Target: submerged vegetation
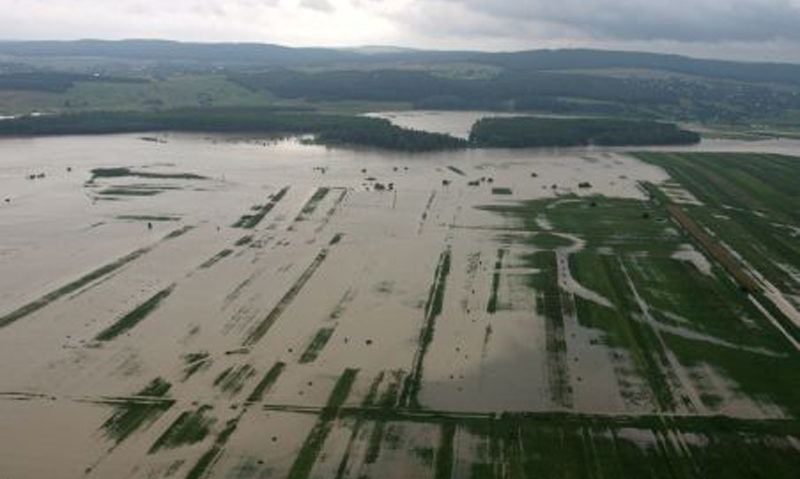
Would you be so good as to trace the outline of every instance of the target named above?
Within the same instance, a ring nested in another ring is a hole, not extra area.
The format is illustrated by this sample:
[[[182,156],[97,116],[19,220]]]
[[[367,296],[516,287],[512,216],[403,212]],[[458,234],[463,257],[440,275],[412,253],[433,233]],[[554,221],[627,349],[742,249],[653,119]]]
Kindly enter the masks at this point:
[[[286,186],[274,194],[270,196],[268,202],[263,205],[257,205],[252,208],[253,213],[242,216],[231,226],[235,228],[254,229],[263,219],[287,193],[290,186]]]
[[[151,447],[147,453],[151,454],[155,453],[162,449],[171,449],[200,442],[208,435],[210,428],[216,420],[205,415],[213,407],[206,405],[192,411],[184,411],[156,441]]]
[[[122,442],[137,430],[153,422],[174,404],[167,397],[172,384],[159,377],[153,380],[133,397],[127,398],[115,406],[115,413],[102,424],[101,428],[107,436],[117,444]]]
[[[125,167],[112,167],[110,168],[96,168],[91,170],[92,175],[89,182],[93,182],[98,178],[116,178],[133,177],[149,179],[181,179],[198,180],[207,179],[206,177],[191,173],[177,173],[155,172],[135,170]]]
[[[95,339],[99,341],[109,341],[124,333],[128,332],[160,306],[161,302],[171,294],[176,284],[173,284],[160,291],[128,313],[97,335]]]
[[[450,274],[452,254],[449,248],[440,254],[424,310],[424,322],[417,343],[417,349],[414,356],[412,371],[406,379],[402,391],[400,401],[403,406],[417,408],[421,406],[418,399],[419,391],[421,387],[424,361],[428,349],[433,340],[437,318],[442,312],[448,276]]]
[[[339,378],[329,396],[326,404],[319,415],[319,419],[307,437],[296,457],[286,479],[306,479],[309,475],[333,426],[333,421],[346,401],[358,373],[358,369],[346,369]]]

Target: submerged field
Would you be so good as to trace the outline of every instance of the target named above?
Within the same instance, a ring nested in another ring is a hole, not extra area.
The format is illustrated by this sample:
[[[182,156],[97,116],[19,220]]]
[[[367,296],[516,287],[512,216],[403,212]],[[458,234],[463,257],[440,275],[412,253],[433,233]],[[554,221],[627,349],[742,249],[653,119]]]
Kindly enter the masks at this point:
[[[460,478],[794,477],[800,466],[800,391],[798,387],[798,259],[800,158],[786,155],[730,154],[667,151],[634,154],[608,149],[467,151],[415,156],[322,148],[298,143],[164,134],[155,141],[123,136],[5,140],[0,143],[0,353],[0,475],[12,478]],[[778,150],[800,155],[800,142],[711,144],[708,149]],[[739,268],[757,284],[746,292],[733,268]]]

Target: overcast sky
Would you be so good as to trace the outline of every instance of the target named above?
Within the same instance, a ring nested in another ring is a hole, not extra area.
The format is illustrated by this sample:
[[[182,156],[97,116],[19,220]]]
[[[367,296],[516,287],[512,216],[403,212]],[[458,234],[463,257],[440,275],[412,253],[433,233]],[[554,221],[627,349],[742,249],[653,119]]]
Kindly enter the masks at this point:
[[[162,0],[0,0],[0,37],[5,39],[158,38],[188,41],[220,41],[276,43],[295,46],[331,46],[392,45],[423,48],[498,50],[573,47],[591,47],[673,52],[707,57],[800,61],[800,0]]]

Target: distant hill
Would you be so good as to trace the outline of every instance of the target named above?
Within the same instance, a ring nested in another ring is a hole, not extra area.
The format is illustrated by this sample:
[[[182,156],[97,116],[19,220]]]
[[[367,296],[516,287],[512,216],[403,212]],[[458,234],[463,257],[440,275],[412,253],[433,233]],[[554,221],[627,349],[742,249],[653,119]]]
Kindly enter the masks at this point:
[[[372,63],[385,64],[395,62],[430,64],[465,62],[494,66],[515,71],[534,71],[623,68],[644,69],[677,73],[701,77],[749,82],[800,84],[800,65],[779,63],[757,63],[699,59],[677,55],[584,49],[538,50],[499,53],[470,51],[427,51],[388,46],[369,46],[343,49],[329,48],[296,48],[270,44],[246,43],[190,43],[161,40],[80,40],[76,41],[0,41],[0,54],[13,57],[15,61],[45,57],[106,58],[110,60],[143,60],[157,62],[191,63],[221,66],[246,66],[250,68],[267,68],[343,64],[360,65]]]
[[[161,40],[125,40],[117,41],[95,40],[80,40],[76,41],[8,41],[0,42],[0,53],[17,57],[90,57],[116,59],[148,60],[166,62],[202,62],[224,64],[288,65],[352,61],[363,56],[357,53],[325,48],[294,48],[268,44],[246,43],[189,43]]]
[[[703,77],[735,80],[749,82],[770,82],[800,84],[800,64],[740,62],[718,60],[698,59],[678,55],[615,51],[575,49],[573,50],[541,50],[505,53],[482,53],[475,56],[473,61],[495,65],[516,70],[540,71],[551,70],[628,68],[658,70]]]
[[[486,110],[531,112],[574,116],[617,117],[765,129],[764,125],[780,131],[800,128],[800,64],[738,62],[692,58],[678,55],[583,49],[541,50],[499,52],[418,50],[386,46],[369,46],[353,48],[298,48],[258,43],[189,43],[160,40],[82,40],[78,41],[0,41],[0,114],[9,115],[35,111],[66,112],[109,110],[161,110],[169,108],[291,105],[320,107],[338,112],[404,108],[443,110]]]

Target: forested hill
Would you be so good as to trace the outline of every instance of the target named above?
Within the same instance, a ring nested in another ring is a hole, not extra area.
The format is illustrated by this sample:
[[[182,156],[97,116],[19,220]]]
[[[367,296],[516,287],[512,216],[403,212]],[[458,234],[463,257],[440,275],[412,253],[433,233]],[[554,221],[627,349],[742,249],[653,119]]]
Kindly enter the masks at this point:
[[[711,78],[720,78],[750,82],[775,82],[800,84],[800,65],[780,63],[744,62],[698,59],[677,55],[637,52],[579,49],[535,50],[514,52],[434,51],[388,48],[372,49],[296,48],[270,44],[248,43],[192,43],[161,40],[80,40],[76,41],[0,41],[0,54],[11,57],[10,63],[31,58],[65,57],[187,63],[199,63],[207,66],[246,65],[256,68],[271,68],[304,65],[389,65],[395,62],[427,64],[450,63],[470,63],[492,65],[516,71],[534,71],[624,68],[657,70]]]
[[[716,128],[800,135],[800,64],[754,63],[699,59],[676,55],[598,50],[537,50],[499,53],[467,51],[426,51],[381,47],[356,49],[294,48],[276,45],[245,43],[186,43],[157,40],[102,41],[84,40],[71,42],[43,41],[0,41],[0,115],[124,110],[154,111],[179,108],[308,105],[340,114],[397,109],[470,110],[516,111],[576,116],[598,116],[701,124]]]

